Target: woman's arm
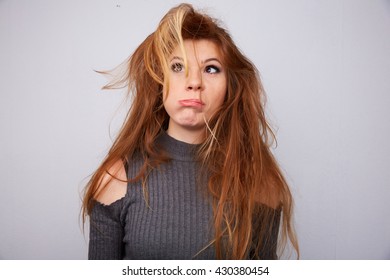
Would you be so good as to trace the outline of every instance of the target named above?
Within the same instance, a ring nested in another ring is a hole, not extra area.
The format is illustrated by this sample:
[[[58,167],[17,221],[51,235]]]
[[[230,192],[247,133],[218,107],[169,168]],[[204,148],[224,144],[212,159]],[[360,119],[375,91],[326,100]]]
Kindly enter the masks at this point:
[[[123,255],[123,247],[122,243],[124,234],[121,219],[121,215],[124,199],[127,189],[127,176],[122,162],[117,162],[109,171],[110,174],[114,175],[113,179],[108,173],[102,180],[101,186],[108,185],[103,189],[101,190],[94,202],[95,204],[90,215],[90,237],[89,244],[88,259],[122,259]]]

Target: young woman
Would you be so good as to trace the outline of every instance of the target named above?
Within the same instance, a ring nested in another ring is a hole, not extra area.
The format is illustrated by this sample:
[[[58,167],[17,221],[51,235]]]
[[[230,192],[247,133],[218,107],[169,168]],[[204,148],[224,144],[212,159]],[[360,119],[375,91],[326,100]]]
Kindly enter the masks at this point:
[[[87,185],[83,203],[83,217],[90,216],[89,259],[278,259],[277,249],[283,249],[288,239],[298,254],[298,246],[292,227],[292,198],[289,188],[275,159],[270,151],[270,143],[274,137],[264,115],[264,92],[256,68],[238,49],[225,29],[219,26],[216,20],[193,9],[192,5],[182,4],[173,8],[164,16],[156,30],[138,47],[128,61],[126,73],[109,84],[104,88],[128,87],[133,96],[133,102],[125,122],[108,154]]]

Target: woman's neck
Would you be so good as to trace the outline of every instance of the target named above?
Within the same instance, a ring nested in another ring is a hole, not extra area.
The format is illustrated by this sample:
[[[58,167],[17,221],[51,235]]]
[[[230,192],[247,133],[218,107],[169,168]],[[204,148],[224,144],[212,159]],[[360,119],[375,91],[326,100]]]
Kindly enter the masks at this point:
[[[179,128],[177,127],[173,128],[169,126],[166,132],[170,136],[175,139],[189,144],[201,144],[204,140],[205,136],[205,132],[204,128],[200,129],[191,129]]]

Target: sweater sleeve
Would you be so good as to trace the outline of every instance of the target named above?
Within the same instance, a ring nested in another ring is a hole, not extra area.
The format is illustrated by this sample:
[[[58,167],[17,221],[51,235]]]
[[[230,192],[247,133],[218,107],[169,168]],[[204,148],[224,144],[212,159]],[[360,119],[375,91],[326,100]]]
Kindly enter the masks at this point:
[[[277,209],[279,210],[275,210],[275,217],[273,220],[272,226],[271,233],[268,244],[267,245],[268,249],[265,249],[265,255],[261,258],[263,259],[276,260],[279,258],[277,254],[277,248],[278,242],[279,230],[281,219],[281,209]],[[270,252],[267,254],[266,252]]]
[[[107,206],[96,201],[90,215],[90,228],[88,254],[88,259],[93,260],[103,259],[107,260],[114,259],[122,259],[123,255],[123,240],[124,232],[120,217],[121,216],[122,200],[119,200]]]
[[[270,228],[269,233],[264,239],[256,255],[256,249],[252,248],[249,256],[251,260],[258,258],[264,260],[278,260],[277,250],[279,231],[280,224],[281,220],[281,208],[274,210],[274,217],[272,220],[272,224],[269,225]],[[253,237],[256,244],[258,241],[258,237],[257,236]]]

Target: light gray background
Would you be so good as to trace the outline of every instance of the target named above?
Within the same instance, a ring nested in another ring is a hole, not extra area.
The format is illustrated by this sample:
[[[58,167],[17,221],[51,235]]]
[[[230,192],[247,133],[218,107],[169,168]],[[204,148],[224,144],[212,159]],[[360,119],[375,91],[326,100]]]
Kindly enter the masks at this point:
[[[224,21],[238,45],[259,68],[268,96],[268,114],[275,129],[279,144],[275,151],[293,191],[296,205],[295,220],[303,259],[390,259],[390,124],[390,0],[332,0],[264,1],[189,1]],[[167,10],[180,1],[128,1],[90,0],[86,1],[0,0],[0,188],[0,259],[84,259],[87,255],[87,238],[83,235],[79,218],[80,193],[88,177],[102,160],[123,117],[123,105],[119,110],[124,94],[120,91],[103,92],[99,89],[107,80],[93,71],[112,68],[124,60],[156,26]]]

